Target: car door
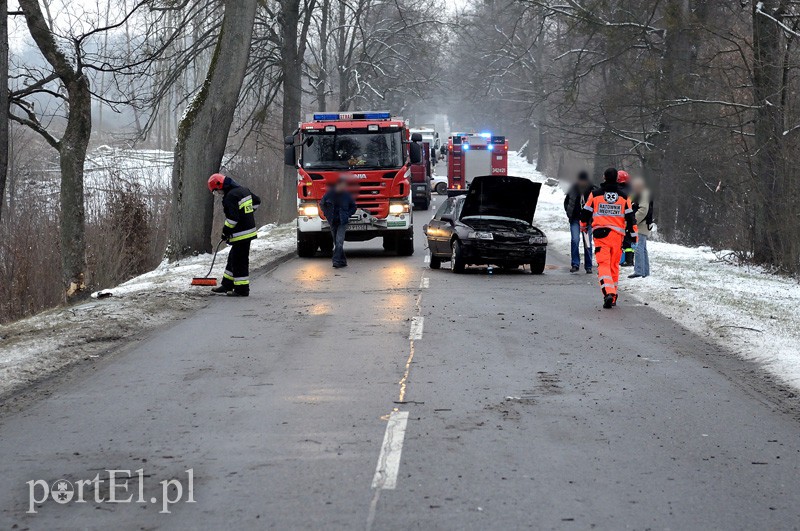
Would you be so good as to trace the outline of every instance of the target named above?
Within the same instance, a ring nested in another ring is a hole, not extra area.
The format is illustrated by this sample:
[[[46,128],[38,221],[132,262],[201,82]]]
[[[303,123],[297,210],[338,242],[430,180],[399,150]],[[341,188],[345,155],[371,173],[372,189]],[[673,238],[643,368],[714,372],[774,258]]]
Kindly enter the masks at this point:
[[[442,255],[450,255],[449,243],[453,228],[452,224],[448,221],[441,220],[443,216],[454,216],[456,208],[456,198],[448,198],[440,207],[429,224],[428,233],[429,246],[433,254]]]

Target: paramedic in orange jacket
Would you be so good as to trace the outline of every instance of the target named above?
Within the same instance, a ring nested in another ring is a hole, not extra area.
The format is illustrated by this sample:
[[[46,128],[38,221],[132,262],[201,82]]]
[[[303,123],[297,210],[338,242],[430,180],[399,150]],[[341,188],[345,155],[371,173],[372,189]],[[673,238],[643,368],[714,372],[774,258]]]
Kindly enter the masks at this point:
[[[598,191],[592,193],[587,200],[582,215],[582,223],[591,224],[594,236],[599,279],[604,299],[604,308],[609,309],[616,305],[621,257],[622,256],[623,242],[635,239],[634,229],[635,217],[630,200],[625,192],[617,184],[618,170],[611,168],[604,173],[605,180]]]

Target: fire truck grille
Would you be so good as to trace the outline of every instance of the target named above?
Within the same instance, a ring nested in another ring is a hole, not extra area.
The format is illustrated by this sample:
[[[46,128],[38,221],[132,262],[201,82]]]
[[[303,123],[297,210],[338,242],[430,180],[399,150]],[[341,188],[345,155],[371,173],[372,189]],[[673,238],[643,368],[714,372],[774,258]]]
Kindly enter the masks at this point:
[[[357,201],[358,208],[362,209],[368,212],[373,215],[379,215],[381,212],[381,207],[380,203],[373,203],[361,202]]]

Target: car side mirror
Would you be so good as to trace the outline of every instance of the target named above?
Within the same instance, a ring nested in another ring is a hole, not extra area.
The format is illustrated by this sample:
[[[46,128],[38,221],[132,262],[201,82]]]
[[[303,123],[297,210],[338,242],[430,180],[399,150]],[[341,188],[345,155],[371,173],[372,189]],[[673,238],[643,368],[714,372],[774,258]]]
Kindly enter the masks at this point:
[[[410,160],[411,164],[420,164],[422,161],[422,149],[420,145],[416,143],[410,143]]]
[[[453,216],[449,214],[444,214],[441,216],[441,220],[448,223],[453,224],[454,222],[455,221]]]
[[[284,164],[288,166],[296,166],[297,162],[295,156],[296,154],[294,145],[287,145],[284,150]]]
[[[427,235],[428,230],[429,226],[430,225],[425,224],[424,226],[423,224],[423,232]]]
[[[295,144],[294,143],[294,136],[290,136],[292,135],[288,136],[285,136],[284,140],[284,144],[287,146]]]

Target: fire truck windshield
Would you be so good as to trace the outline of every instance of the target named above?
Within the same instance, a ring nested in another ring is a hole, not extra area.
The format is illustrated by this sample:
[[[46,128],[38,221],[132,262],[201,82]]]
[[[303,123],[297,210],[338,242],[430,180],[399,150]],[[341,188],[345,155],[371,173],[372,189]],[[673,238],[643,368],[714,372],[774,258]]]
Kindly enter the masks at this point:
[[[356,169],[393,169],[402,167],[404,163],[402,138],[400,131],[384,132],[369,132],[365,129],[352,129],[350,130],[340,130],[330,133],[310,133],[313,138],[313,143],[304,145],[302,161],[304,169],[329,170]]]

